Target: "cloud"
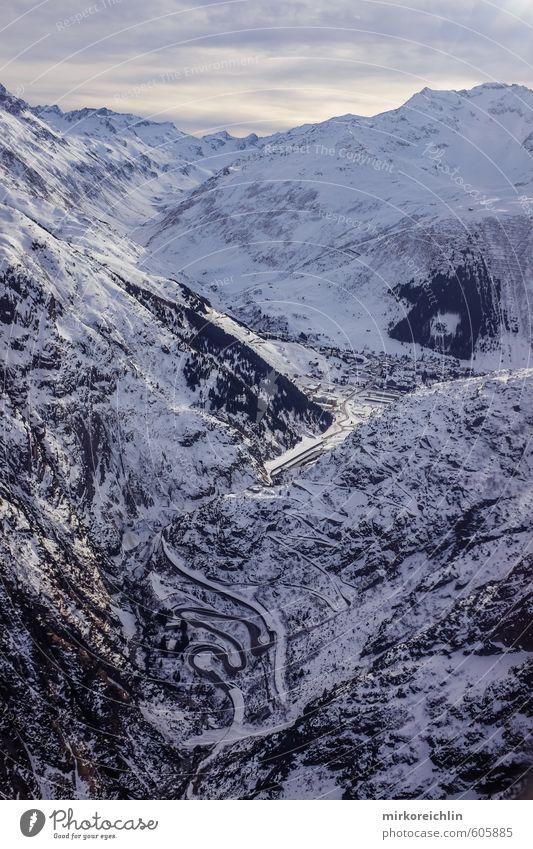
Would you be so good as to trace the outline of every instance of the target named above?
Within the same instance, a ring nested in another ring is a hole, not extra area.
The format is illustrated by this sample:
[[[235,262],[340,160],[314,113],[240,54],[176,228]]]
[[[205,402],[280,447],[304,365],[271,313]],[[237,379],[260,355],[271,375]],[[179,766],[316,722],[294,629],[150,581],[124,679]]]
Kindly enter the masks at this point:
[[[176,5],[163,0],[49,0],[37,4],[21,0],[4,0],[0,21],[3,49],[0,78],[11,90],[21,90],[30,103],[58,102],[64,108],[105,105],[123,111],[175,120],[178,125],[193,132],[228,126],[239,133],[271,131],[348,112],[370,114],[399,105],[420,87],[464,88],[489,79],[533,85],[533,69],[528,59],[533,27],[533,7],[525,0],[440,0],[436,2],[381,0],[283,0],[221,0],[209,3],[187,0]]]

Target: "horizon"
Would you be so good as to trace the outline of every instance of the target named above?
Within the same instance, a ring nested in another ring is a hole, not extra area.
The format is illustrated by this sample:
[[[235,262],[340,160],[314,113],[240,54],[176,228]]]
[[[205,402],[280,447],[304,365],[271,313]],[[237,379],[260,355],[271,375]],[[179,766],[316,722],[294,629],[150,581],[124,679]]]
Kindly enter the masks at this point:
[[[405,100],[388,109],[366,115],[352,112],[331,115],[319,121],[306,120],[287,128],[273,130],[272,133],[254,133],[260,138],[267,138],[271,135],[304,126],[310,126],[349,116],[355,118],[377,117],[388,113],[407,105],[412,98],[427,91],[434,93],[468,94],[479,88],[507,89],[520,88],[533,93],[533,88],[522,83],[498,81],[494,80],[477,83],[467,88],[434,88],[427,86],[411,92]],[[8,94],[20,98],[32,109],[59,109],[62,114],[88,110],[93,113],[105,110],[115,114],[156,123],[170,123],[175,126],[178,131],[200,138],[210,135],[215,135],[227,132],[235,138],[245,138],[252,133],[238,134],[229,132],[228,127],[222,126],[215,130],[194,133],[184,129],[180,122],[170,119],[159,120],[152,115],[124,111],[111,108],[105,102],[99,106],[88,107],[84,106],[74,106],[68,109],[62,109],[57,102],[41,103],[31,103],[25,99],[23,95],[16,94],[0,82],[0,86],[6,90]]]
[[[447,3],[444,12],[440,0],[414,0],[408,7],[395,0],[376,0],[297,2],[288,9],[271,4],[267,9],[255,0],[180,1],[169,13],[163,0],[155,0],[148,7],[137,0],[100,0],[74,9],[68,0],[44,0],[33,7],[25,0],[6,0],[0,13],[0,32],[4,34],[0,75],[9,90],[35,105],[55,103],[65,110],[106,106],[114,111],[162,121],[171,121],[189,134],[203,135],[225,129],[239,137],[254,132],[261,136],[345,114],[372,116],[398,107],[420,89],[460,90],[497,79],[533,87],[533,67],[527,60],[533,21],[533,8],[522,0],[509,0],[504,7],[482,0],[483,14],[473,17],[469,5],[456,0]]]

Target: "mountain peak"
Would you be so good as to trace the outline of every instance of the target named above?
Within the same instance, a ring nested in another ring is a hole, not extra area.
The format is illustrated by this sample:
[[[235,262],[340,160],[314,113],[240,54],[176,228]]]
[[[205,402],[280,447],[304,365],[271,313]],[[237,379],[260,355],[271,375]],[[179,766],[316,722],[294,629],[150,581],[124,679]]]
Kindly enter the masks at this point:
[[[468,89],[445,89],[431,88],[426,86],[419,91],[413,94],[406,102],[406,104],[421,97],[427,98],[435,98],[440,100],[459,95],[462,98],[471,98],[492,93],[504,93],[508,92],[514,94],[522,93],[530,95],[533,93],[530,89],[523,85],[515,83],[508,83],[493,81],[488,81],[476,85]]]
[[[27,103],[16,95],[11,93],[0,83],[0,108],[12,114],[18,114],[27,108]]]
[[[473,95],[479,93],[491,91],[516,91],[520,90],[527,91],[531,91],[525,86],[514,83],[508,83],[493,81],[490,81],[481,83],[469,89],[464,89],[460,90],[460,93],[469,95]]]

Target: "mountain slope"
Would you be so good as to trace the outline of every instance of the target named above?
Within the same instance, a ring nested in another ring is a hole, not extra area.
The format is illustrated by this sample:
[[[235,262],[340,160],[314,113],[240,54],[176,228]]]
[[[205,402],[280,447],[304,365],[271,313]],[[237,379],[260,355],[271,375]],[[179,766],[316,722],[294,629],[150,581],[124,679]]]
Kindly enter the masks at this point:
[[[154,625],[147,609],[131,595],[139,587],[147,558],[168,520],[221,492],[238,491],[265,478],[264,461],[307,435],[327,428],[331,417],[239,338],[212,321],[210,304],[177,281],[146,275],[135,269],[128,240],[112,239],[112,224],[89,218],[105,197],[80,175],[80,155],[90,164],[91,180],[114,176],[108,187],[116,200],[126,196],[122,178],[102,153],[62,139],[28,111],[26,105],[4,93],[0,115],[6,146],[2,160],[5,192],[0,205],[0,335],[2,342],[2,470],[0,481],[2,600],[2,653],[0,685],[7,707],[1,718],[1,788],[4,796],[72,798],[157,795],[171,766],[178,775],[192,763],[189,755],[179,751],[182,738],[198,730],[189,694],[149,665]],[[161,704],[177,716],[172,743],[166,739],[160,715]]]
[[[532,93],[519,87],[482,86],[469,92],[422,92],[400,109],[371,119],[348,116],[261,140],[220,133],[196,140],[173,127],[102,109],[70,112],[29,105],[0,88],[0,176],[0,334],[3,349],[0,502],[1,634],[0,689],[7,705],[0,717],[0,791],[9,798],[391,798],[516,797],[532,760],[527,735],[531,682],[531,482],[532,371],[523,369],[458,380],[476,369],[528,362],[531,244],[528,197]],[[442,162],[474,178],[481,188],[465,190]]]
[[[259,658],[245,676],[235,673],[231,678],[243,691],[244,715],[217,737],[207,731],[198,743],[220,742],[191,786],[193,794],[218,798],[425,798],[485,797],[517,793],[532,761],[528,730],[531,714],[532,652],[531,539],[531,476],[532,372],[439,385],[419,393],[372,419],[309,471],[266,495],[223,496],[173,524],[163,552],[153,557],[154,568],[168,581],[168,550],[197,578],[219,586],[238,579],[240,590],[269,610],[278,627],[277,645],[282,644],[283,693],[259,689]],[[201,621],[196,622],[187,651],[205,639]],[[219,595],[217,611],[227,610],[227,601]],[[210,668],[221,661],[214,650]],[[173,600],[179,610],[179,590]]]
[[[401,350],[394,341],[382,337],[389,330],[393,340],[419,344],[467,359],[477,358],[480,368],[528,364],[531,330],[529,307],[531,261],[531,134],[533,130],[533,93],[524,87],[486,84],[466,92],[442,92],[425,89],[399,109],[370,118],[348,115],[262,139],[262,146],[211,178],[168,212],[143,227],[147,253],[144,263],[185,268],[195,286],[207,287],[218,303],[231,306],[243,319],[261,327],[261,316],[274,316],[281,330],[318,335],[326,342],[359,348],[363,342],[373,349]],[[483,310],[484,324],[479,323],[478,310]]]

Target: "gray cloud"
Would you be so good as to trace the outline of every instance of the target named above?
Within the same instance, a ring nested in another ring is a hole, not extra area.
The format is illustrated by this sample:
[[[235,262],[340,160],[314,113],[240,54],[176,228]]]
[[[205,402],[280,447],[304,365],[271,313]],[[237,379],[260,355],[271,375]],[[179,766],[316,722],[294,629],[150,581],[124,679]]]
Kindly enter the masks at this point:
[[[420,87],[463,88],[488,80],[533,84],[533,69],[529,61],[533,22],[533,8],[528,0],[452,0],[397,2],[385,0],[297,0],[293,2],[246,0],[170,3],[159,0],[53,0],[35,3],[24,0],[4,0],[0,20],[3,50],[0,62],[0,79],[9,89],[22,91],[29,103],[57,102],[64,108],[107,105],[114,109],[173,120],[183,128],[194,132],[229,127],[239,134],[253,130],[262,133],[349,112],[370,114],[399,105]]]

